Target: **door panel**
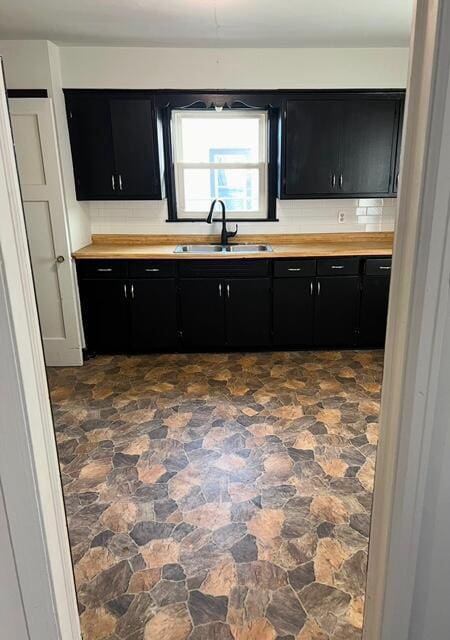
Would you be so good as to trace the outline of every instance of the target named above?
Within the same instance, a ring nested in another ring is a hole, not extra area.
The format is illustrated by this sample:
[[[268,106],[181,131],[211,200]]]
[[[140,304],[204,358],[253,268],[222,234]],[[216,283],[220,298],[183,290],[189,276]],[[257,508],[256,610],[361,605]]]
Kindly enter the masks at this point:
[[[87,347],[89,351],[99,353],[124,353],[128,351],[130,342],[129,338],[130,328],[129,289],[125,280],[104,280],[82,280],[80,288],[84,327]]]
[[[255,279],[228,279],[225,284],[226,294],[226,338],[228,346],[267,346],[270,341],[270,280],[266,278],[259,278]]]
[[[31,241],[29,246],[35,286],[38,310],[42,336],[44,341],[53,339],[64,340],[65,336],[64,318],[61,303],[61,294],[58,276],[58,264],[55,259],[55,251],[48,202],[24,202],[24,211],[27,233]]]
[[[349,347],[355,345],[358,320],[360,293],[360,278],[356,276],[326,276],[317,278],[314,337],[314,341],[317,346],[330,347]]]
[[[127,99],[114,99],[110,101],[115,160],[119,193],[124,196],[134,197],[147,195],[151,197],[157,195],[157,153],[154,135],[151,100],[125,98]]]
[[[339,160],[340,120],[341,107],[337,100],[287,100],[285,131],[285,147],[284,186],[283,193],[285,197],[323,194],[328,195],[336,192],[333,179],[333,173],[337,173]]]
[[[74,273],[69,242],[69,233],[55,127],[51,99],[41,98],[37,99],[13,99],[9,101],[22,198],[41,327],[46,364],[50,366],[73,366],[82,364],[81,333]]]
[[[361,302],[360,330],[359,341],[359,346],[376,347],[383,347],[385,341],[387,318],[390,280],[389,276],[363,276],[363,284]]]
[[[180,279],[180,302],[183,336],[183,342],[186,347],[223,347],[225,343],[224,285],[221,279],[197,278],[193,279]]]
[[[85,94],[78,96],[67,96],[68,119],[77,194],[78,199],[82,200],[110,198],[117,192],[118,188],[115,172],[109,100],[104,96],[93,94]]]
[[[356,99],[344,102],[344,119],[342,145],[342,157],[339,184],[340,192],[352,194],[389,194],[391,177],[391,167],[396,140],[395,139],[397,112],[397,100],[380,100]]]
[[[274,280],[274,285],[273,297],[274,303],[273,316],[274,344],[280,346],[312,346],[313,340],[314,300],[315,278],[285,278]]]
[[[133,350],[142,352],[149,351],[162,350],[175,347],[177,343],[177,300],[176,281],[172,279],[158,279],[142,280],[133,280],[130,284],[131,310],[131,346]]]

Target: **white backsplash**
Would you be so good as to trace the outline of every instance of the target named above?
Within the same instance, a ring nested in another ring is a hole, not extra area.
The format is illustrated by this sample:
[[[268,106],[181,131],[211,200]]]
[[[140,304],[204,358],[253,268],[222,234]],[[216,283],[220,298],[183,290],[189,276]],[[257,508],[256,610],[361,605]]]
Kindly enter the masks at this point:
[[[277,200],[277,210],[278,222],[239,222],[239,234],[329,233],[389,231],[393,231],[396,217],[396,199],[332,199],[328,200]],[[97,201],[89,203],[92,234],[179,234],[183,235],[217,233],[219,229],[219,224],[211,225],[201,222],[167,223],[167,205],[164,201]],[[345,223],[338,223],[338,214],[344,212]]]

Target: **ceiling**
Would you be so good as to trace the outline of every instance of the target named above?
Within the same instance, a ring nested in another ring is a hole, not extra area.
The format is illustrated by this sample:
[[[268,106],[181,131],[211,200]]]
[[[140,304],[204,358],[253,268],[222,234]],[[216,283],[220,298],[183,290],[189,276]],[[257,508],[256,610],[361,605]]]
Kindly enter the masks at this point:
[[[0,0],[0,38],[48,39],[61,44],[117,45],[166,47],[401,47],[408,45],[413,0],[157,0]]]

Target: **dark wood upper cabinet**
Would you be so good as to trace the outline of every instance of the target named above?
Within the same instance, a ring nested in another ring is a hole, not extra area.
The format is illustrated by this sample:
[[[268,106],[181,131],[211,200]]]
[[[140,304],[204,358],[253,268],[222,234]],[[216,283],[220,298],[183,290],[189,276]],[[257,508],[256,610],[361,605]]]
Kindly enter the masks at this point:
[[[389,194],[395,165],[395,156],[397,137],[398,115],[398,105],[396,101],[390,100],[355,99],[343,102],[341,153],[337,183],[338,190],[344,194],[377,195]]]
[[[280,197],[285,199],[306,198],[373,197],[396,196],[396,160],[403,95],[399,92],[378,92],[374,94],[357,92],[341,92],[327,93],[315,92],[289,97],[283,102],[283,123],[281,139]]]
[[[336,189],[336,168],[339,164],[339,153],[340,133],[338,124],[340,117],[340,103],[332,100],[288,100],[286,105],[285,118],[285,161],[283,175],[283,193],[286,198],[294,197],[335,194]]]
[[[164,196],[162,190],[157,120],[152,97],[148,93],[75,90],[66,90],[65,94],[77,196],[78,200],[125,199],[159,199]]]
[[[96,94],[71,95],[66,95],[67,111],[76,190],[78,200],[97,199],[108,199],[114,196],[115,167],[112,135],[109,106],[109,102]]]

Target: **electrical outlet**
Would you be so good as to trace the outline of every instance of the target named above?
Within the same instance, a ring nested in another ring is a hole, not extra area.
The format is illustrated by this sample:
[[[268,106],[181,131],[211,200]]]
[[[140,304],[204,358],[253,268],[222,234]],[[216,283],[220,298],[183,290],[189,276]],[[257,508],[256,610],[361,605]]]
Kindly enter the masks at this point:
[[[342,223],[341,224],[345,223],[345,211],[338,211],[338,223]]]

